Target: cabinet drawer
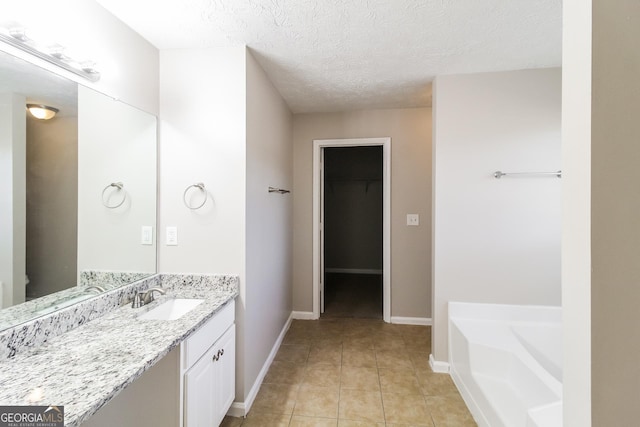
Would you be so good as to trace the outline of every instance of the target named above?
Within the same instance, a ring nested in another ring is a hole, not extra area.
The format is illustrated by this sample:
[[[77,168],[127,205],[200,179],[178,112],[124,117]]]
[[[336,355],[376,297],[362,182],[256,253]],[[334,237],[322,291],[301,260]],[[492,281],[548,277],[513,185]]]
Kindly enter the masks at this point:
[[[235,302],[232,300],[221,310],[217,313],[206,323],[184,342],[183,361],[183,369],[189,369],[234,322],[235,316]]]

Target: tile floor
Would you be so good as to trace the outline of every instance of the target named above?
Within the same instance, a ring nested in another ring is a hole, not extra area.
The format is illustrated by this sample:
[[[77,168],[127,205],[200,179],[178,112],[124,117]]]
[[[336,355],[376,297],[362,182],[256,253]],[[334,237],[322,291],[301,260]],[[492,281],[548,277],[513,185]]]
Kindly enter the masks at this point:
[[[429,367],[428,358],[430,351],[430,328],[423,326],[390,325],[379,319],[324,319],[316,321],[293,321],[291,326],[246,419],[226,417],[222,426],[227,427],[315,426],[350,427],[372,426],[405,427],[457,427],[476,426],[449,375],[433,373]]]

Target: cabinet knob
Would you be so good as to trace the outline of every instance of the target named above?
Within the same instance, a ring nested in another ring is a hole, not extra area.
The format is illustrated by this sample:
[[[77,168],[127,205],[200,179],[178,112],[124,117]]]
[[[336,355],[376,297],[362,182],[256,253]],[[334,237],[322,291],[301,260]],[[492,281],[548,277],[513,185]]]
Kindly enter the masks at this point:
[[[224,349],[222,349],[221,348],[220,353],[221,356],[224,355]]]
[[[214,362],[219,360],[220,355],[218,354],[220,353],[217,354],[213,356],[213,360]]]

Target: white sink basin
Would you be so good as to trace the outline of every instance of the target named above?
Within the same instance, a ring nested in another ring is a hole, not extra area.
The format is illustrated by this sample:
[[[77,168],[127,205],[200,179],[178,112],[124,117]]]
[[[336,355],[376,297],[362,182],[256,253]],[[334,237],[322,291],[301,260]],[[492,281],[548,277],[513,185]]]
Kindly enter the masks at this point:
[[[181,317],[203,302],[203,299],[172,299],[163,303],[157,307],[144,314],[140,315],[138,318],[142,320],[175,320]]]

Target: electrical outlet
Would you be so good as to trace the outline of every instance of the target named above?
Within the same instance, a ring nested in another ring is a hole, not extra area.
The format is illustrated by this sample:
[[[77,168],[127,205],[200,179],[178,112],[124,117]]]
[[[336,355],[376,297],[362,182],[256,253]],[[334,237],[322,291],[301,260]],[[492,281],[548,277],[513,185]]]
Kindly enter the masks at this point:
[[[419,226],[419,214],[407,214],[407,226]]]
[[[144,245],[153,245],[153,227],[151,226],[142,226],[141,231],[141,244]]]
[[[169,246],[177,246],[178,242],[177,227],[173,226],[170,226],[166,227],[166,245]]]

